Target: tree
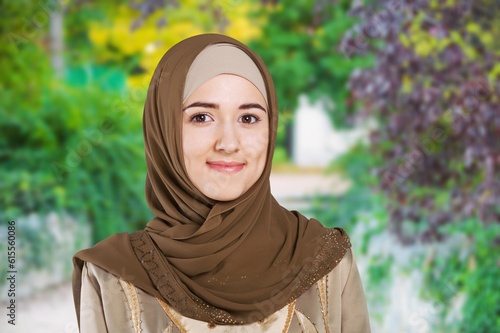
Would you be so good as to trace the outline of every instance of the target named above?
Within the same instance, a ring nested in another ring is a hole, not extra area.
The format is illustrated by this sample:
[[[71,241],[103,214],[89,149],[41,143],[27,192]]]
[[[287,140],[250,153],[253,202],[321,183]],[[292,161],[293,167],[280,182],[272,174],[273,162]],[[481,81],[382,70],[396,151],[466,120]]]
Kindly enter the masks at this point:
[[[453,323],[455,330],[462,332],[490,332],[499,331],[500,298],[496,290],[500,289],[498,257],[500,242],[500,32],[497,28],[500,23],[500,7],[498,1],[481,0],[477,1],[414,1],[393,0],[373,2],[353,10],[363,21],[347,34],[342,44],[345,54],[374,54],[376,58],[375,67],[352,72],[350,83],[353,96],[361,102],[359,117],[376,117],[379,127],[371,136],[371,154],[383,157],[384,163],[376,169],[380,182],[379,187],[387,198],[391,229],[404,244],[441,241],[451,235],[459,234],[467,240],[461,246],[462,254],[452,253],[443,258],[431,256],[418,269],[426,268],[427,290],[433,292],[432,298],[447,304],[453,296],[442,286],[452,282],[453,288],[467,295],[462,309],[463,323]]]
[[[127,80],[130,86],[146,89],[158,61],[168,49],[185,38],[198,34],[217,31],[246,42],[260,34],[259,23],[262,19],[258,17],[249,18],[249,13],[254,10],[260,4],[256,1],[240,0],[219,0],[215,1],[203,0],[173,1],[159,0],[148,0],[139,2],[116,0],[111,3],[99,4],[97,10],[93,9],[92,20],[88,20],[89,15],[81,12],[83,8],[74,7],[74,15],[85,19],[83,32],[81,20],[77,20],[70,26],[69,31],[80,31],[87,37],[92,49],[92,58],[95,63],[111,66],[118,66],[128,72]],[[85,48],[80,45],[77,49]]]
[[[292,111],[297,107],[299,94],[305,94],[313,100],[325,98],[334,104],[329,110],[337,125],[348,125],[349,115],[353,110],[352,106],[345,103],[348,92],[346,83],[353,68],[366,67],[372,63],[368,57],[358,57],[348,58],[340,51],[339,47],[342,36],[357,20],[347,15],[351,5],[349,1],[333,1],[317,0],[297,1],[285,0],[262,8],[267,21],[262,28],[262,37],[253,41],[250,45],[265,61],[276,83],[278,98],[283,112]]]
[[[500,7],[493,1],[448,1],[444,5],[437,1],[424,2],[380,1],[381,7],[371,6],[358,8],[354,11],[364,19],[356,33],[349,33],[343,43],[346,52],[367,52],[376,54],[376,65],[372,68],[356,71],[351,75],[350,86],[355,97],[364,103],[358,116],[374,116],[379,120],[380,128],[372,134],[374,153],[383,155],[387,163],[378,170],[381,180],[381,187],[392,200],[391,209],[391,224],[403,241],[435,240],[441,237],[437,227],[455,220],[476,215],[485,223],[498,223],[500,219],[500,174],[498,170],[500,163],[500,103],[498,95],[500,83],[499,46],[500,34],[498,30]],[[405,233],[405,222],[416,224],[427,223],[417,235],[413,231]]]
[[[305,95],[313,101],[320,100],[324,101],[332,120],[336,126],[347,126],[351,125],[349,116],[353,113],[353,105],[346,103],[348,95],[347,82],[351,71],[355,68],[368,66],[371,62],[368,57],[358,57],[348,58],[340,52],[339,46],[343,34],[355,23],[355,19],[346,15],[351,5],[349,1],[335,1],[315,0],[299,1],[285,0],[263,7],[261,15],[266,16],[266,22],[262,28],[262,37],[254,40],[250,45],[263,59],[267,65],[275,83],[281,115],[280,128],[278,139],[278,145],[284,145],[290,154],[291,148],[291,129],[293,122],[293,114],[298,104],[300,95]]]

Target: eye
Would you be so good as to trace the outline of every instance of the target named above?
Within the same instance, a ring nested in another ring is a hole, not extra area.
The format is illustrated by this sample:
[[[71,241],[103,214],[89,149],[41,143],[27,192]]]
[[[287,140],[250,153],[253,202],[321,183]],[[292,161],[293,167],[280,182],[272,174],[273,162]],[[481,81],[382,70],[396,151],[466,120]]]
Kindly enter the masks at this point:
[[[248,114],[244,114],[240,119],[241,122],[247,124],[252,124],[257,122],[260,121],[260,118],[254,115]]]
[[[190,117],[190,122],[197,123],[203,123],[208,122],[214,120],[207,114],[203,113],[199,113]]]

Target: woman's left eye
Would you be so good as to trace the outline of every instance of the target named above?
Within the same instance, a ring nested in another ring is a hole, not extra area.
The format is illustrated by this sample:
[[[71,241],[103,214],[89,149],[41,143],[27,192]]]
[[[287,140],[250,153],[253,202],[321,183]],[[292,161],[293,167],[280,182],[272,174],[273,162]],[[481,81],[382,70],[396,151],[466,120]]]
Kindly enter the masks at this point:
[[[258,122],[260,120],[257,116],[249,114],[245,114],[247,115],[243,115],[240,119],[241,122],[246,124],[250,124]]]

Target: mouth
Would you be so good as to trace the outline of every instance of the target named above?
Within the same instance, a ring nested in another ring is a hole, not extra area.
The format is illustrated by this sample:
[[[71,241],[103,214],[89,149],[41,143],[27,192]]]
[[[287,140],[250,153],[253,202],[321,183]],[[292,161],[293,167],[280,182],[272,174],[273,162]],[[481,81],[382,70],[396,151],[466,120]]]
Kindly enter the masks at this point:
[[[245,165],[245,163],[237,162],[215,161],[207,161],[206,163],[208,167],[219,172],[221,172],[231,174],[237,173],[243,169]]]

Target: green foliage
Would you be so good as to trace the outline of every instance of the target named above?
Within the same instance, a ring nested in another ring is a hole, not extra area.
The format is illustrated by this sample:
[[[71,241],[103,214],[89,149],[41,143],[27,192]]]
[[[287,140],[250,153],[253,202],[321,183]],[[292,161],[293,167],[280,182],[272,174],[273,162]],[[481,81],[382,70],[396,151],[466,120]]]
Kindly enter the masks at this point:
[[[325,198],[324,203],[330,203],[330,208],[319,204],[314,210],[314,216],[321,215],[323,220],[328,224],[333,222],[333,225],[344,226],[354,225],[358,222],[362,215],[368,212],[373,213],[375,206],[374,191],[370,188],[376,184],[376,179],[370,169],[376,162],[378,158],[374,155],[369,153],[367,146],[361,144],[354,147],[347,153],[343,155],[332,163],[326,172],[337,173],[352,181],[351,185],[348,191],[337,198]],[[321,198],[318,198],[318,203],[321,203]]]
[[[464,240],[460,249],[452,251],[449,255],[435,258],[431,262],[426,271],[427,284],[429,288],[426,296],[437,300],[444,305],[441,315],[444,319],[448,315],[450,301],[459,293],[464,294],[466,298],[462,308],[463,318],[462,322],[449,324],[445,326],[448,330],[455,329],[463,333],[476,332],[495,332],[500,331],[500,295],[498,291],[500,287],[500,258],[498,254],[500,250],[500,226],[493,224],[485,226],[477,219],[473,218],[441,227],[441,231],[449,236],[460,237]]]
[[[276,147],[274,152],[273,159],[273,165],[284,163],[288,160],[287,154],[285,149],[281,147]]]
[[[0,172],[2,197],[1,202],[3,218],[34,212],[48,212],[54,210],[63,210],[92,222],[94,226],[94,237],[98,240],[120,230],[124,231],[144,224],[149,214],[143,199],[143,192],[145,168],[139,111],[140,107],[135,103],[129,103],[130,96],[122,96],[112,92],[103,93],[99,88],[90,86],[79,90],[62,86],[48,91],[41,89],[42,103],[36,106],[14,103],[10,98],[1,98],[0,115],[0,130],[6,134],[0,145],[0,158],[2,165]],[[15,106],[17,113],[10,112]],[[2,97],[9,93],[1,92]]]
[[[0,16],[0,65],[9,71],[0,78],[0,174],[0,216],[1,220],[14,219],[34,213],[41,214],[57,211],[71,214],[81,221],[91,221],[95,242],[113,233],[143,227],[151,214],[147,208],[144,198],[145,165],[143,151],[141,119],[145,91],[125,90],[125,73],[120,68],[103,65],[98,67],[83,58],[91,46],[82,30],[74,30],[84,18],[69,7],[65,17],[66,25],[73,28],[66,31],[70,46],[78,46],[81,58],[69,62],[80,66],[67,68],[67,82],[55,76],[50,64],[51,52],[48,47],[49,12],[60,9],[58,3],[20,1],[3,4]],[[102,11],[96,11],[97,15],[102,15]]]
[[[3,134],[0,140],[0,190],[3,194],[0,201],[2,219],[14,218],[34,212],[66,211],[83,220],[90,220],[94,227],[95,240],[99,240],[115,232],[143,226],[149,214],[143,199],[143,189],[145,169],[140,115],[144,92],[126,95],[103,89],[103,85],[96,81],[77,89],[60,82],[51,81],[47,74],[32,79],[39,84],[32,84],[29,97],[22,98],[22,90],[7,89],[0,91],[0,130]],[[31,78],[27,75],[24,82],[30,82]],[[39,57],[44,61],[43,54],[39,52]]]
[[[377,159],[376,155],[370,154],[367,146],[361,144],[354,147],[348,152],[332,163],[327,172],[338,173],[351,180],[351,185],[347,192],[337,197],[316,197],[313,202],[312,208],[307,213],[321,221],[327,226],[336,226],[344,228],[348,231],[367,216],[373,216],[383,221],[383,216],[378,215],[381,206],[378,197],[371,187],[376,184],[376,179],[369,169],[377,163]]]
[[[380,255],[372,255],[368,257],[367,269],[364,278],[367,282],[364,286],[370,306],[370,317],[383,322],[387,314],[384,310],[390,294],[387,291],[391,288],[392,276],[393,260],[392,256]]]
[[[353,110],[353,105],[346,105],[347,92],[346,83],[352,70],[372,64],[371,58],[361,57],[346,58],[339,50],[339,46],[343,33],[349,29],[355,22],[347,13],[351,5],[349,1],[340,1],[336,3],[309,0],[303,1],[281,0],[278,5],[265,7],[264,14],[267,18],[267,22],[262,29],[262,37],[249,45],[266,61],[275,83],[281,112],[285,114],[294,110],[297,106],[299,96],[304,93],[314,101],[320,98],[327,98],[333,105],[329,111],[337,126],[347,125],[348,116]]]

